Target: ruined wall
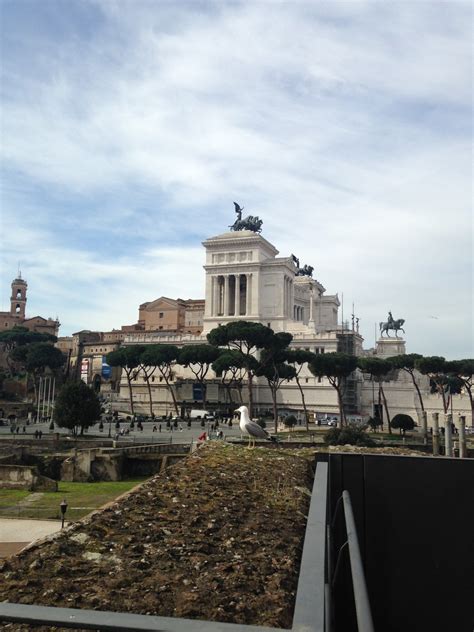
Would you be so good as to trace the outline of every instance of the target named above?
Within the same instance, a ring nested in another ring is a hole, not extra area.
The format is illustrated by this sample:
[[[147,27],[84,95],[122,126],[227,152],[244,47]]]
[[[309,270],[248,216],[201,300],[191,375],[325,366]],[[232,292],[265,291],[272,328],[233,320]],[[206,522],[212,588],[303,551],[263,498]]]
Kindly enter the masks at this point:
[[[58,487],[57,482],[38,474],[36,468],[28,466],[23,466],[12,464],[0,465],[0,487],[11,489],[26,489],[32,491],[57,491]]]

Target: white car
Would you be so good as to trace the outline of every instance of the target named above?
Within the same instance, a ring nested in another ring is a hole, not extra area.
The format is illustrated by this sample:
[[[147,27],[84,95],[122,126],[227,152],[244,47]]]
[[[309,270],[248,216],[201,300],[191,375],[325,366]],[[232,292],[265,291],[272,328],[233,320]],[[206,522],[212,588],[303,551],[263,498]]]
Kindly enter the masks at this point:
[[[330,426],[334,427],[337,426],[337,421],[333,420],[329,420],[331,421],[328,421],[327,425]]]

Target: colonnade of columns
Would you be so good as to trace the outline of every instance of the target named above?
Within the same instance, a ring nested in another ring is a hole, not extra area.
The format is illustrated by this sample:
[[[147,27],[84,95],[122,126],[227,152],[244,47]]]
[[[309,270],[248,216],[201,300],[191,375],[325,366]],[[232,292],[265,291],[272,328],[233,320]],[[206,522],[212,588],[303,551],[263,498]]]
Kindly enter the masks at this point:
[[[294,310],[293,319],[297,321],[303,321],[304,319],[304,307],[294,305]]]
[[[242,316],[251,314],[252,274],[226,274],[212,276],[212,316]]]

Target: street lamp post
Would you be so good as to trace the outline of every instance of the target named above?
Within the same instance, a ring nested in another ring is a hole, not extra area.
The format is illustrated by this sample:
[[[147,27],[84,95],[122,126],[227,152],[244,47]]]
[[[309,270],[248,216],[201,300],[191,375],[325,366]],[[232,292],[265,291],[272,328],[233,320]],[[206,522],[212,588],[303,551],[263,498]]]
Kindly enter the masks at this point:
[[[64,526],[65,516],[68,505],[67,501],[64,498],[60,504],[60,507],[62,519],[61,530]]]

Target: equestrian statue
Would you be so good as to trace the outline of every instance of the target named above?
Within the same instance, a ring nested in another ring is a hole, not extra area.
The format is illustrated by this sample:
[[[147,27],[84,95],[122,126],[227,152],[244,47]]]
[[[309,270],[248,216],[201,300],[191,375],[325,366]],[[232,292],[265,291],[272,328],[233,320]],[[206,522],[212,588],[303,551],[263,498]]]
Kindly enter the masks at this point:
[[[402,326],[405,322],[404,318],[394,320],[391,312],[390,310],[388,313],[388,318],[387,322],[380,322],[379,325],[382,338],[385,331],[388,337],[390,337],[388,331],[393,329],[395,332],[395,337],[398,337],[397,333],[399,330],[405,333],[405,331]]]
[[[259,217],[250,215],[242,219],[242,212],[244,209],[238,203],[234,202],[235,212],[237,214],[237,218],[233,225],[229,226],[230,230],[233,231],[249,230],[258,233],[260,233],[262,229],[263,220],[259,219]]]

